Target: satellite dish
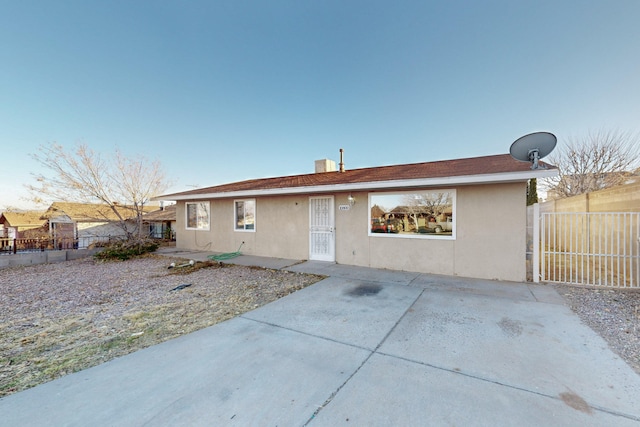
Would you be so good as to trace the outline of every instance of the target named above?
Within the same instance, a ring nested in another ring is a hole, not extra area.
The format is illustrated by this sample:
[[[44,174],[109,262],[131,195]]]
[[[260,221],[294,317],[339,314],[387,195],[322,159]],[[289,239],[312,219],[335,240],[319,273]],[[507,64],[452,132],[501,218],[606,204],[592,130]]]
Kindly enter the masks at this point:
[[[556,145],[557,139],[554,134],[547,132],[536,132],[521,137],[512,143],[510,150],[511,156],[520,161],[532,162],[531,169],[537,169],[541,167],[539,164],[539,160],[552,152]]]

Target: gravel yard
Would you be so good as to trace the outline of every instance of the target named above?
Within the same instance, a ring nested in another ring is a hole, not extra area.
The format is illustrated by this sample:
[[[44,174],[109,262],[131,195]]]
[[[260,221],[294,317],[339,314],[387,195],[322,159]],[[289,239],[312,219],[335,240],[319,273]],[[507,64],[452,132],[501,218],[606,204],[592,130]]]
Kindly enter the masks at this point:
[[[0,269],[0,397],[4,396],[164,341],[223,321],[282,297],[321,280],[319,276],[209,262],[177,269],[166,269],[171,262],[183,263],[184,259],[155,256],[149,256],[124,262],[99,262],[89,258],[59,263]],[[585,289],[571,286],[555,285],[557,290],[581,319],[608,342],[612,350],[640,374],[640,292]]]
[[[89,258],[61,263],[0,269],[0,397],[4,396],[164,341],[223,321],[282,297],[323,279],[319,276],[215,263],[198,263],[193,267],[167,269],[170,262],[184,263],[184,259],[150,256],[123,262],[99,262]]]
[[[573,311],[580,317],[582,321],[606,340],[612,350],[630,365],[640,375],[640,291],[634,290],[590,289],[575,286],[561,285],[555,285],[556,289],[565,299]]]

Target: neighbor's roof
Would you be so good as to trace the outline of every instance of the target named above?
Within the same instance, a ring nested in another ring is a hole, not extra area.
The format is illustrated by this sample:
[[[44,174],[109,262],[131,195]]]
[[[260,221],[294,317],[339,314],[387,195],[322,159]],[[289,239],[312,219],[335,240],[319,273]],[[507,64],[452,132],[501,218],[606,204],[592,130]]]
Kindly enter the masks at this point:
[[[154,200],[191,200],[199,198],[212,198],[286,194],[315,193],[342,191],[368,190],[479,184],[502,182],[519,182],[531,179],[558,175],[557,169],[553,166],[540,162],[549,168],[532,170],[530,163],[518,161],[508,154],[451,160],[376,167],[347,170],[343,172],[338,171],[249,180],[159,196]]]
[[[23,212],[5,212],[0,215],[0,223],[6,224],[7,226],[14,227],[37,227],[43,225],[45,221],[41,218],[44,212],[40,211],[25,211]]]
[[[155,210],[144,215],[143,219],[148,222],[155,221],[155,222],[168,221],[176,221],[176,204],[172,205],[166,206],[162,209]]]
[[[113,211],[110,207],[104,204],[90,204],[67,202],[54,202],[41,217],[48,219],[66,215],[72,220],[78,222],[94,222],[115,221],[119,220],[118,216]],[[128,219],[136,217],[136,213],[134,209],[128,206],[118,206],[117,210],[124,219]],[[157,208],[145,206],[143,211],[148,212]]]

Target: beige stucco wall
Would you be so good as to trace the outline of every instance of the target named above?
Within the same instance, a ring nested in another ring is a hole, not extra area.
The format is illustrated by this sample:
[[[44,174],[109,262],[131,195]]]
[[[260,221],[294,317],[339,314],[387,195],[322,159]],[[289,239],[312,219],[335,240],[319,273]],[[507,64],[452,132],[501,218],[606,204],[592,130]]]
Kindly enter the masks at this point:
[[[340,210],[338,205],[347,205],[348,193],[334,193],[335,214],[336,262],[343,264],[448,275],[504,280],[522,281],[526,280],[525,255],[526,223],[526,183],[515,183],[458,187],[456,191],[456,220],[457,234],[455,240],[402,238],[386,235],[368,235],[368,192],[351,193],[357,201],[349,210]],[[177,204],[177,247],[181,248],[217,252],[234,252],[244,240],[242,252],[246,254],[295,259],[309,259],[309,195],[298,196],[263,197],[256,200],[256,232],[233,231],[234,199],[211,200],[211,231],[185,230],[184,201]]]
[[[350,211],[336,211],[336,262],[345,264],[438,274],[503,280],[524,281],[526,277],[526,183],[521,183],[502,184],[460,187],[456,189],[456,240],[416,238],[401,238],[396,235],[376,234],[368,236],[368,193],[353,193],[357,201]],[[347,195],[336,195],[336,205],[345,204]]]
[[[185,230],[185,202],[177,203],[176,232],[176,246],[180,248],[216,252],[235,252],[244,241],[241,251],[246,254],[295,259],[304,259],[308,258],[309,234],[309,211],[308,196],[299,196],[264,197],[256,200],[256,231],[235,231],[234,226],[234,199],[216,199],[210,201],[211,215],[210,231]]]
[[[526,183],[512,183],[510,184],[499,184],[460,188],[458,193],[457,218],[458,235],[455,244],[455,275],[503,280],[526,281]]]

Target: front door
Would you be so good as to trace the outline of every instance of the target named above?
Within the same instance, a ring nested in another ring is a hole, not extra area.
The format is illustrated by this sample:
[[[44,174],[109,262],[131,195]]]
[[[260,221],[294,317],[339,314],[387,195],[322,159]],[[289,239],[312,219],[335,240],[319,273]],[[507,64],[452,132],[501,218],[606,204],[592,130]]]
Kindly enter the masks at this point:
[[[322,197],[310,197],[309,201],[310,209],[310,244],[309,259],[311,260],[328,261],[335,262],[335,234],[334,211],[334,200],[333,196],[324,196]]]

